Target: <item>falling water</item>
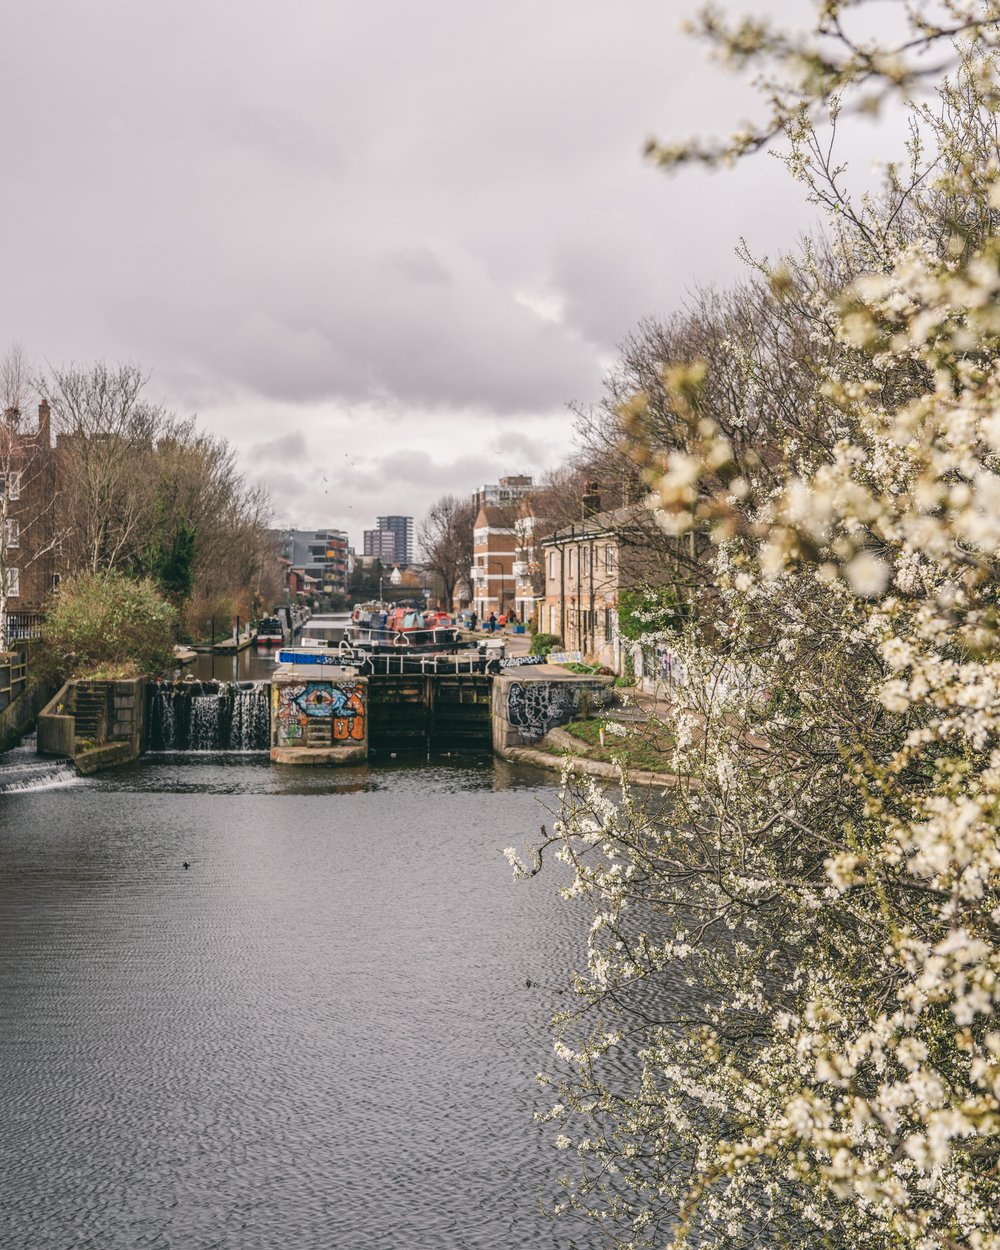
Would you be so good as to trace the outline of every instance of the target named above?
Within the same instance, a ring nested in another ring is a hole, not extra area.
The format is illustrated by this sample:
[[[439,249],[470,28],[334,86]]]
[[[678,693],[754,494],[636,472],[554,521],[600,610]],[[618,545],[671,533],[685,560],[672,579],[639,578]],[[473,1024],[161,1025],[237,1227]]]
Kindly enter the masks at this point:
[[[35,735],[30,735],[17,747],[0,754],[0,794],[33,791],[76,784],[80,779],[71,762],[62,758],[49,759],[37,756]]]
[[[269,744],[269,682],[187,682],[179,685],[159,683],[151,690],[149,716],[149,747],[150,751],[222,752],[259,751],[267,749]]]

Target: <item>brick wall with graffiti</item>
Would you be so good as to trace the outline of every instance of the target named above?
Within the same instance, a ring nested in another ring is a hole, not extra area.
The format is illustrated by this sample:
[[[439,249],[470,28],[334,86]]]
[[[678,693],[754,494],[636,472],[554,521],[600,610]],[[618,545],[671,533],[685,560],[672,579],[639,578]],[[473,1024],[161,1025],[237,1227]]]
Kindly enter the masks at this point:
[[[308,680],[274,683],[272,687],[272,743],[279,747],[298,747],[362,743],[366,738],[367,703],[365,683],[348,678],[339,680]]]

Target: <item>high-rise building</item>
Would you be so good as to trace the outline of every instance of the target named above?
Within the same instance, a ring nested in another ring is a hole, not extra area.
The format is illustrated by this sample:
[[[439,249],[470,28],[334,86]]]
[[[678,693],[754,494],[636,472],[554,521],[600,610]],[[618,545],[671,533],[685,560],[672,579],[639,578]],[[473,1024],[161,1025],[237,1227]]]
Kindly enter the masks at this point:
[[[364,555],[377,557],[384,563],[393,563],[396,558],[396,536],[392,530],[379,528],[380,529],[364,530]]]
[[[391,531],[394,535],[395,545],[393,561],[401,567],[408,567],[414,563],[414,522],[413,517],[398,516],[379,516],[377,520],[378,529]]]

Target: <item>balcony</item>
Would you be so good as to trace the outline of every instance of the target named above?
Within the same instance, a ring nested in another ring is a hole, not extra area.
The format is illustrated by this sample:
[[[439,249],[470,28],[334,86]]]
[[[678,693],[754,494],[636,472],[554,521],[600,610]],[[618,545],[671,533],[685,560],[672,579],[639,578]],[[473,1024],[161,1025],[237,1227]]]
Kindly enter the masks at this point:
[[[512,569],[513,578],[525,578],[529,576],[529,567],[527,561],[514,561]]]

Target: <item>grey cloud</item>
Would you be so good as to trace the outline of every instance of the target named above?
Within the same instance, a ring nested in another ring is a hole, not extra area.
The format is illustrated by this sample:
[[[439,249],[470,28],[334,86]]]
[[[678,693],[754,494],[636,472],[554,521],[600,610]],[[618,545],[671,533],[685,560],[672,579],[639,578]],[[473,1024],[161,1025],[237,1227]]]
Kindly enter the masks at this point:
[[[389,264],[400,273],[419,284],[446,285],[450,283],[451,277],[447,268],[428,247],[414,247],[390,254]]]
[[[251,445],[245,454],[247,459],[252,463],[282,464],[305,460],[308,453],[306,441],[301,431],[293,431],[288,434],[266,442]]]
[[[491,446],[494,451],[514,461],[520,460],[531,465],[538,465],[548,458],[548,447],[540,440],[518,431],[505,431],[492,439]]]
[[[732,249],[741,234],[759,251],[775,250],[810,218],[799,194],[771,161],[759,160],[734,176],[665,178],[642,163],[644,138],[724,127],[745,110],[745,99],[677,33],[678,21],[696,2],[573,0],[476,5],[449,0],[362,5],[341,0],[298,0],[288,21],[266,0],[196,6],[135,5],[131,0],[12,0],[5,6],[0,131],[18,192],[5,200],[0,246],[0,344],[16,338],[41,359],[134,358],[149,366],[166,402],[196,411],[207,428],[233,438],[256,469],[266,469],[259,448],[300,429],[308,452],[299,491],[268,472],[282,505],[322,519],[333,499],[311,468],[349,452],[356,472],[337,480],[337,508],[423,511],[435,494],[492,479],[520,455],[552,463],[564,452],[567,401],[598,398],[602,362],[642,314],[669,311],[696,282],[724,281],[738,269]],[[549,292],[564,314],[552,319],[522,300],[531,291]],[[354,430],[344,419],[351,407],[395,418]],[[421,456],[390,460],[398,447],[415,447]],[[44,71],[25,50],[44,47]]]

